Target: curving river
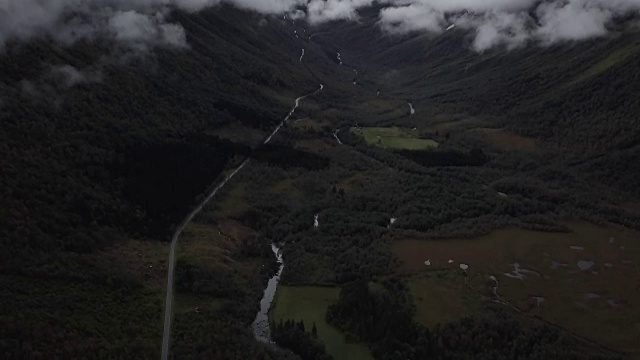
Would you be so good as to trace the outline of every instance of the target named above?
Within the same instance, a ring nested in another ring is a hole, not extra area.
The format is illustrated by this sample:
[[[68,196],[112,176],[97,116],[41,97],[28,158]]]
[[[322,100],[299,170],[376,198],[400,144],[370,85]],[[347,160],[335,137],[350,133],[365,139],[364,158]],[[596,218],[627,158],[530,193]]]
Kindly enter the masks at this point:
[[[268,314],[271,304],[274,298],[281,275],[284,268],[284,264],[281,249],[275,244],[271,244],[272,250],[279,264],[279,268],[276,274],[270,279],[260,302],[260,310],[257,314],[252,326],[255,338],[259,341],[263,343],[273,344],[271,336]]]

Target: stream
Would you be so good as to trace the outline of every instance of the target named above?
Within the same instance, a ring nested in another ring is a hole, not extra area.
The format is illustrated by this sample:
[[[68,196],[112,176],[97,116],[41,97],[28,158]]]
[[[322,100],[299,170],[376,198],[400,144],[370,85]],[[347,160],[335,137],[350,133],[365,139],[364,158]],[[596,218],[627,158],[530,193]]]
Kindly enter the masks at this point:
[[[255,338],[262,343],[272,344],[268,315],[270,307],[275,295],[277,288],[284,266],[284,264],[281,249],[276,244],[272,244],[271,247],[279,265],[279,268],[276,274],[270,279],[260,302],[260,310],[257,314],[252,326]]]

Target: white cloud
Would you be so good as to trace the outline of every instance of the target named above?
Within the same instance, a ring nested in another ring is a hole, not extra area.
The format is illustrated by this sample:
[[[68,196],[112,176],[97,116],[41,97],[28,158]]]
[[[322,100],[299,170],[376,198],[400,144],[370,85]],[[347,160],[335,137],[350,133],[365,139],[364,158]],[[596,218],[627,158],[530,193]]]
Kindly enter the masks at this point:
[[[64,65],[60,66],[53,66],[50,73],[54,81],[55,82],[66,88],[72,87],[79,84],[98,82],[102,80],[102,74],[99,70],[87,68],[87,69],[80,70],[70,65]]]
[[[537,29],[536,34],[539,38],[548,43],[552,43],[561,40],[581,40],[593,37],[602,36],[607,33],[606,25],[612,18],[613,11],[608,9],[579,1],[573,1],[565,4],[555,3],[549,3],[540,5],[537,10],[537,14],[540,19],[541,26]]]
[[[140,47],[146,41],[148,45],[158,45],[183,47],[186,45],[184,31],[180,25],[167,23],[164,15],[174,7],[190,12],[199,11],[206,7],[219,4],[222,0],[0,0],[0,51],[8,40],[25,41],[35,37],[47,35],[58,41],[69,44],[84,38],[113,35],[115,39],[130,45],[134,42]]]
[[[445,23],[444,14],[430,7],[419,4],[410,4],[412,5],[397,7],[391,7],[381,10],[379,24],[384,30],[390,33],[404,33],[414,31],[424,30],[436,33],[441,32]]]
[[[14,40],[22,41],[45,35],[64,43],[72,43],[78,39],[110,36],[129,48],[144,49],[154,46],[176,47],[181,48],[186,46],[185,32],[179,24],[168,23],[166,14],[175,8],[190,12],[194,12],[223,3],[265,14],[289,13],[292,18],[300,19],[304,17],[312,24],[335,20],[358,20],[357,9],[374,4],[374,0],[0,0],[0,50],[7,41]],[[453,21],[462,28],[475,31],[474,49],[481,51],[497,45],[516,47],[531,41],[550,44],[560,41],[573,41],[606,35],[608,25],[616,16],[640,12],[640,0],[389,0],[376,1],[386,6],[380,13],[379,25],[387,32],[396,33],[415,31],[425,31],[439,33]]]
[[[476,36],[473,42],[473,48],[477,51],[481,52],[500,44],[504,44],[510,49],[524,45],[528,38],[527,36],[526,27],[527,18],[520,13],[515,13],[499,12],[486,15],[483,20],[478,22],[476,30]]]
[[[265,14],[280,14],[292,10],[297,6],[306,4],[307,0],[224,0],[224,1],[242,9],[246,9],[256,11]]]
[[[611,23],[615,16],[640,12],[640,0],[551,0],[543,2],[532,0],[388,0],[389,7],[381,11],[379,23],[382,29],[390,33],[421,31],[439,33],[450,24],[442,20],[447,18],[461,28],[474,30],[476,35],[472,45],[474,49],[481,52],[498,45],[504,45],[508,48],[514,48],[532,41],[547,45],[564,41],[574,41],[603,36],[608,33],[607,25]],[[536,19],[530,15],[531,11],[536,14]]]
[[[120,12],[111,17],[109,21],[109,29],[113,34],[116,40],[131,47],[145,50],[148,45],[164,45],[176,47],[182,47],[186,46],[186,36],[184,30],[181,26],[174,24],[169,24],[164,22],[164,14],[160,13],[153,15],[147,15],[130,10],[128,11]]]
[[[310,0],[308,3],[307,13],[309,22],[313,24],[322,22],[338,20],[354,20],[357,18],[357,14],[356,10],[366,6],[370,6],[373,2],[373,0]]]

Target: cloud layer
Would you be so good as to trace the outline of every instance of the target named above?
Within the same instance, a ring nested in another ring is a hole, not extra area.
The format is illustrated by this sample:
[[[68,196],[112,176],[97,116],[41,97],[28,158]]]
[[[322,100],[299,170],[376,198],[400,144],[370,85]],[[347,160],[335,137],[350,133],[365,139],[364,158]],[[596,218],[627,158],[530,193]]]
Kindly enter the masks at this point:
[[[378,0],[12,0],[0,0],[0,51],[9,40],[23,41],[42,36],[48,36],[56,41],[69,44],[84,38],[108,37],[125,47],[137,50],[143,50],[153,47],[183,48],[187,46],[185,32],[179,24],[170,23],[167,19],[172,9],[194,12],[223,3],[265,14],[277,14],[288,13],[298,19],[305,18],[312,24],[335,20],[357,20],[357,10],[377,2],[386,5],[380,12],[379,26],[388,33],[404,33],[413,31],[442,32],[453,23],[459,28],[475,31],[474,48],[479,52],[498,45],[505,45],[510,48],[521,46],[531,41],[547,44],[570,40],[581,40],[608,34],[608,27],[616,17],[632,13],[640,13],[640,0]]]
[[[454,24],[459,28],[475,30],[474,49],[481,52],[498,45],[504,45],[510,48],[521,46],[531,41],[546,45],[564,41],[580,40],[607,35],[609,27],[616,17],[640,12],[640,0],[554,0],[550,1],[520,0],[389,0],[389,6],[380,12],[380,26],[389,33],[403,33],[411,31],[426,31],[436,33],[443,32],[449,25]]]

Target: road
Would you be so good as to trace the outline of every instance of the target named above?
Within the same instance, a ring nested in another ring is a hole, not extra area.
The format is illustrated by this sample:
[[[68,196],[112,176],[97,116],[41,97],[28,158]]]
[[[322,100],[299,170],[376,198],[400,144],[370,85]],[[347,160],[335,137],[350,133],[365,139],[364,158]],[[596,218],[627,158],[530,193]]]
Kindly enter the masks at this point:
[[[247,158],[217,186],[208,195],[203,201],[198,204],[196,208],[189,213],[176,230],[172,238],[170,247],[169,262],[167,280],[167,291],[166,295],[164,323],[162,346],[161,359],[165,360],[168,359],[172,310],[173,293],[175,254],[176,246],[180,236],[186,226],[203,208],[217,193],[221,189],[245,166],[249,159]],[[295,105],[285,118],[268,137],[263,143],[268,144],[285,123],[293,114],[298,107],[301,100],[309,96],[315,95],[325,87],[320,83],[320,88],[314,92],[300,97],[295,100]]]

